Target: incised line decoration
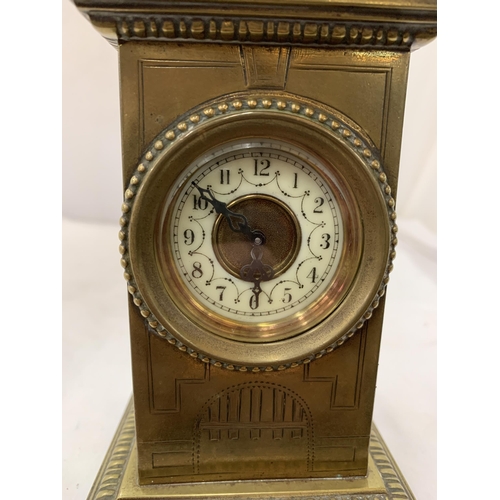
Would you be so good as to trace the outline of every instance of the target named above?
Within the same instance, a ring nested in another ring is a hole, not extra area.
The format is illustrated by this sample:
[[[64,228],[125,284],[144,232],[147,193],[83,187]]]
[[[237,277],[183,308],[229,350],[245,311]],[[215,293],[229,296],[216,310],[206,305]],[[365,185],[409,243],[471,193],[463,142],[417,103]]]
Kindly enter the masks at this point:
[[[131,399],[126,411],[88,497],[88,500],[117,500],[124,473],[132,451],[135,438],[135,416],[133,403]],[[373,494],[359,493],[352,495],[339,495],[334,493],[309,497],[318,500],[414,500],[414,496],[405,481],[394,460],[375,425],[373,423],[370,439],[369,452],[375,463],[384,483],[387,493],[379,493]],[[292,495],[285,498],[275,496],[269,497],[269,500],[304,500],[303,496]],[[210,497],[214,500],[222,500],[222,498]],[[247,500],[245,497],[239,500]]]

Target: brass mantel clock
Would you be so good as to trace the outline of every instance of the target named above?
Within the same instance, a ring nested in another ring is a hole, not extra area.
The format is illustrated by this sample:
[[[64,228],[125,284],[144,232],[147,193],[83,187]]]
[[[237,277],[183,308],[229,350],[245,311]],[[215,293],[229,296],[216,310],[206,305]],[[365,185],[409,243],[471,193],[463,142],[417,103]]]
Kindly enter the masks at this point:
[[[129,292],[134,398],[89,497],[94,498],[412,498],[410,491],[386,450],[371,422],[385,294],[397,242],[395,203],[404,102],[410,50],[435,36],[437,10],[431,1],[389,0],[377,2],[305,1],[209,1],[199,2],[76,0],[77,5],[108,40],[117,45],[120,61],[124,189],[120,235],[121,260]],[[112,466],[117,447],[126,457],[121,467]],[[135,423],[135,436],[125,439],[123,429]]]

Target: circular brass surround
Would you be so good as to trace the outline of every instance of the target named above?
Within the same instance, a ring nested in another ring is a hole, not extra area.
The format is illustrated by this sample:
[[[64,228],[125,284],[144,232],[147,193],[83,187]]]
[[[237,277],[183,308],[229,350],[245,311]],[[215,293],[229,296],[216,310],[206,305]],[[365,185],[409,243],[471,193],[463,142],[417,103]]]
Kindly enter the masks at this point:
[[[231,346],[246,356],[245,348],[240,342],[252,343],[252,350],[258,349],[258,345],[275,345],[279,341],[303,336],[305,332],[325,319],[342,301],[356,277],[362,252],[362,226],[357,204],[352,193],[342,177],[327,169],[323,162],[314,163],[314,157],[305,156],[302,160],[313,171],[322,177],[322,181],[328,184],[338,203],[345,234],[349,234],[349,240],[340,251],[340,261],[336,270],[330,278],[330,287],[311,304],[291,313],[286,318],[277,320],[264,317],[260,323],[252,324],[243,318],[239,321],[210,310],[201,302],[184,283],[175,264],[175,251],[171,244],[172,224],[174,217],[174,207],[178,197],[192,180],[187,175],[183,183],[173,182],[174,186],[179,186],[173,194],[164,198],[163,210],[158,216],[155,240],[157,260],[156,264],[163,287],[174,301],[179,309],[190,322],[187,326],[198,325],[203,333],[198,339],[205,345],[215,343],[218,337],[239,343],[226,345],[223,352],[227,353]],[[259,131],[264,130],[265,136],[277,140],[276,133],[285,135],[286,129],[290,134],[290,125],[272,116],[257,120],[255,114],[248,116],[236,115],[237,120],[225,120],[217,125],[217,128],[204,131],[204,142],[213,132],[220,142],[225,133],[230,133],[232,140],[224,144],[231,144],[238,141],[235,137],[248,141],[249,137],[258,138]],[[304,129],[301,133],[309,142],[314,140]],[[158,289],[155,294],[151,294],[150,302],[159,298]],[[305,151],[302,144],[294,142],[294,147]],[[212,148],[200,156],[209,156],[212,151],[220,148]],[[197,163],[194,158],[188,165]],[[298,342],[297,349],[302,346]]]
[[[126,191],[122,220],[122,263],[133,300],[153,332],[189,354],[205,362],[241,371],[283,369],[321,357],[352,336],[370,316],[384,293],[394,254],[396,225],[393,199],[377,151],[361,129],[340,113],[310,100],[271,92],[257,93],[227,96],[190,111],[158,136],[147,149]],[[278,323],[264,321],[258,325],[259,336],[252,339],[245,323],[228,321],[200,305],[182,283],[172,262],[172,249],[167,236],[172,207],[184,181],[180,177],[186,167],[221,145],[237,141],[249,141],[263,137],[291,144],[318,161],[310,168],[321,169],[321,174],[331,187],[339,204],[347,240],[342,251],[342,259],[330,288],[313,306]]]
[[[301,235],[300,226],[294,213],[282,201],[270,196],[259,194],[261,195],[247,195],[239,198],[228,204],[228,209],[245,216],[250,227],[254,230],[260,231],[265,235],[266,239],[262,246],[263,256],[261,260],[273,268],[275,278],[285,272],[295,260],[299,251],[301,242]],[[219,214],[214,225],[212,237],[213,247],[217,258],[223,267],[232,275],[239,278],[242,267],[249,263],[249,258],[251,246],[247,236],[239,232],[233,232],[224,216]]]

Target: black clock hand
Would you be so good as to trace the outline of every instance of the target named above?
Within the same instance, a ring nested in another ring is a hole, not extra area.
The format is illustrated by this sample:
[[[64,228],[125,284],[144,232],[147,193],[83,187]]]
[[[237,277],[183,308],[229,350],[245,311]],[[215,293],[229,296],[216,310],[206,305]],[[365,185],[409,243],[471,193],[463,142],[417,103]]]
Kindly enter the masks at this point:
[[[274,271],[271,266],[262,263],[263,251],[261,247],[265,242],[265,235],[260,231],[254,230],[250,227],[246,218],[243,214],[234,212],[227,208],[227,204],[216,199],[207,185],[207,189],[202,188],[193,182],[193,186],[196,187],[200,194],[200,198],[205,200],[212,205],[217,213],[223,215],[226,219],[232,231],[244,233],[253,244],[251,252],[252,262],[242,267],[240,271],[240,277],[246,281],[253,282],[254,286],[252,289],[255,299],[254,304],[257,309],[259,302],[259,295],[262,292],[260,282],[272,279],[274,275]]]
[[[227,208],[227,204],[216,199],[211,191],[200,187],[195,183],[193,181],[193,186],[197,188],[200,194],[200,198],[210,203],[214,208],[217,213],[223,215],[226,219],[231,230],[235,232],[240,232],[246,235],[252,243],[259,245],[265,243],[265,235],[260,231],[254,230],[250,227],[246,218],[243,214],[234,212]]]

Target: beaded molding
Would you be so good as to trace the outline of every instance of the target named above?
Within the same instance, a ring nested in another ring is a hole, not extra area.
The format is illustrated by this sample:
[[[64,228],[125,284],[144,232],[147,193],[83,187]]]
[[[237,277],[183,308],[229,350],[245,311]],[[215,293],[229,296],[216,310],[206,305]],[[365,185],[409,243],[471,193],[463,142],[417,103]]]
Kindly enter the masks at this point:
[[[120,41],[151,39],[218,41],[242,43],[246,42],[291,43],[310,45],[354,46],[363,47],[387,47],[403,49],[409,48],[417,37],[423,30],[419,27],[409,26],[398,26],[362,23],[310,22],[291,22],[287,20],[234,20],[211,18],[184,18],[168,17],[157,20],[145,17],[132,19],[116,16],[105,20],[114,24],[117,36]]]
[[[333,113],[317,109],[310,103],[300,102],[298,98],[287,97],[285,98],[253,96],[247,95],[216,101],[208,105],[197,108],[174,122],[153,140],[142,157],[125,191],[120,222],[121,229],[119,233],[121,260],[125,279],[134,303],[147,323],[149,331],[168,342],[191,357],[218,367],[244,372],[279,371],[309,363],[324,356],[343,344],[357,332],[372,315],[385,291],[396,254],[397,236],[395,201],[391,194],[391,188],[387,181],[387,176],[383,171],[378,151],[364,139],[360,137],[354,126],[347,123],[339,116]],[[343,141],[349,148],[368,168],[378,185],[387,207],[390,229],[390,246],[388,260],[382,281],[369,307],[353,327],[340,338],[324,349],[301,360],[276,366],[240,366],[214,359],[185,345],[172,335],[159,321],[150,310],[138,288],[131,270],[128,246],[128,231],[129,215],[133,207],[136,193],[148,174],[152,162],[159,153],[203,123],[217,116],[235,114],[255,109],[301,116],[327,128]]]
[[[409,50],[413,44],[421,38],[428,38],[436,36],[435,11],[427,11],[424,16],[401,18],[401,12],[396,13],[397,17],[377,20],[363,20],[346,12],[338,19],[327,18],[333,14],[327,11],[318,11],[315,16],[300,20],[266,14],[256,15],[204,15],[174,14],[143,12],[136,10],[123,13],[105,9],[89,9],[80,6],[86,13],[91,21],[99,28],[106,27],[102,34],[114,45],[128,41],[161,40],[191,42],[253,44],[287,44],[311,46],[354,47],[399,50]]]
[[[120,487],[135,439],[135,415],[133,402],[131,398],[125,412],[115,434],[112,442],[108,450],[88,496],[88,500],[115,500]]]

